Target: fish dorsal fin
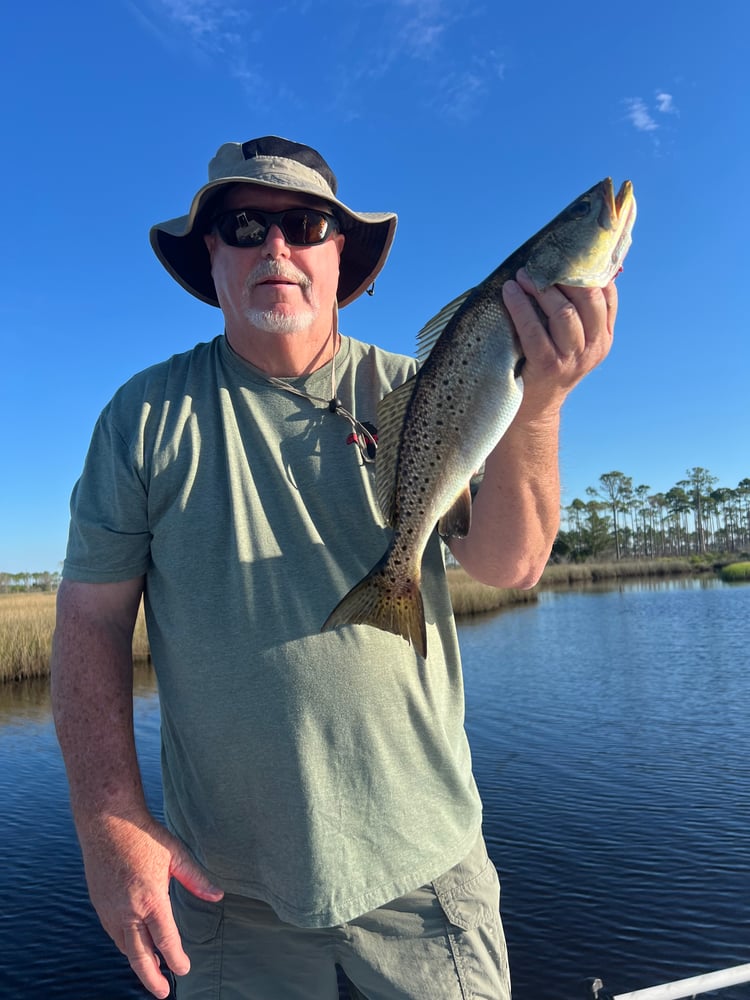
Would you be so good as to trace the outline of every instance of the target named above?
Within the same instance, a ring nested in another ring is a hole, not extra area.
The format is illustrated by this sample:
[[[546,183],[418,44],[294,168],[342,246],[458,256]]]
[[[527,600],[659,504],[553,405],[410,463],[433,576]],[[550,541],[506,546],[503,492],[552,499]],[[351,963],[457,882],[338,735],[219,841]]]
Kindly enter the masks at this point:
[[[464,538],[468,534],[471,522],[472,501],[470,489],[468,484],[456,498],[449,509],[443,514],[438,523],[438,532],[442,538],[446,539],[452,537]]]
[[[417,356],[420,364],[423,364],[431,352],[435,343],[452,318],[459,310],[475,289],[472,288],[460,295],[445,306],[431,319],[424,326],[417,335]]]
[[[376,493],[383,516],[388,524],[393,522],[396,478],[400,441],[407,408],[413,392],[416,376],[415,374],[400,386],[386,395],[380,402],[377,409],[378,429],[378,444],[376,462]]]

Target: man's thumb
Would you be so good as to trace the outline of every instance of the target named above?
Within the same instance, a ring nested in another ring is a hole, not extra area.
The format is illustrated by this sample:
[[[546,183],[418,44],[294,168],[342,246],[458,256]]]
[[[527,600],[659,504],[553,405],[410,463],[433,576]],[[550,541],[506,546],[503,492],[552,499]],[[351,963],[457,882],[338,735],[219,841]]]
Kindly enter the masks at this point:
[[[222,898],[224,894],[223,890],[212,884],[203,872],[181,848],[178,853],[173,855],[171,875],[184,886],[183,887],[196,896],[209,901],[216,902]]]

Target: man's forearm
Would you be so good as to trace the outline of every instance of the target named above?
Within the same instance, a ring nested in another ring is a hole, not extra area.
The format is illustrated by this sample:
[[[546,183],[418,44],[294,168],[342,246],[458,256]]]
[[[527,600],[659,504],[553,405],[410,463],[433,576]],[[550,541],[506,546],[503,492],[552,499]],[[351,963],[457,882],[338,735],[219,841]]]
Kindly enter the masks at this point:
[[[473,504],[471,528],[466,539],[453,539],[449,548],[471,577],[497,587],[529,587],[538,581],[545,566],[559,526],[560,489],[559,470],[559,411],[554,411],[533,421],[516,420],[487,459],[483,481]]]
[[[73,814],[80,836],[107,816],[136,817],[146,809],[134,743],[132,696],[132,631],[138,596],[134,587],[117,589],[119,584],[101,592],[81,585],[63,583],[58,598],[58,614],[52,657],[52,706],[57,732],[68,774]]]

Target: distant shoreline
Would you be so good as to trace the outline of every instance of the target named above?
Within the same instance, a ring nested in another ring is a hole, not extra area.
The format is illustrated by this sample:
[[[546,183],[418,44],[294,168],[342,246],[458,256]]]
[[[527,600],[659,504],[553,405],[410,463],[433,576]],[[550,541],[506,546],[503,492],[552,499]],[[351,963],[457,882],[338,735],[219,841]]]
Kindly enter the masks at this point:
[[[454,612],[457,618],[483,613],[537,600],[540,590],[584,586],[615,580],[659,579],[715,574],[727,566],[731,560],[707,557],[705,559],[683,558],[576,563],[552,563],[547,565],[539,583],[529,590],[500,590],[475,582],[459,567],[449,567],[447,572]]]
[[[609,581],[704,576],[719,573],[726,579],[750,580],[750,562],[733,562],[728,558],[707,557],[703,559],[623,560],[616,562],[548,565],[539,583],[531,589],[498,589],[473,581],[461,567],[448,567],[447,576],[454,612],[457,620],[537,601],[540,590],[584,586]],[[55,616],[55,594],[48,592],[0,594],[0,683],[48,676],[51,645]],[[133,648],[134,660],[148,660],[150,654],[142,608],[136,626]]]

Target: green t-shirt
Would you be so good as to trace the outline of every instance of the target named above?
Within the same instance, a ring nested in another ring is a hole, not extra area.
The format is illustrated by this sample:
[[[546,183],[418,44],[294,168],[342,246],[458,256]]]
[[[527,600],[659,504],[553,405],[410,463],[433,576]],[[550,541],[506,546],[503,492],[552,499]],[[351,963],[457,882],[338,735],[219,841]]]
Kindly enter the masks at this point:
[[[236,355],[222,336],[136,375],[117,392],[98,420],[83,472],[71,498],[72,517],[64,577],[81,582],[115,582],[146,574],[145,605],[162,712],[162,765],[166,822],[223,890],[265,900],[286,921],[303,926],[332,926],[354,918],[436,877],[467,855],[481,825],[481,811],[464,730],[462,673],[440,542],[435,533],[425,552],[423,589],[428,627],[428,659],[423,661],[403,639],[362,624],[319,632],[332,607],[382,556],[389,536],[375,497],[373,465],[364,462],[348,421],[319,404],[276,387]],[[378,400],[412,373],[416,362],[345,337],[336,359],[337,395],[359,420],[375,424]],[[287,381],[314,396],[331,397],[331,364],[308,376]]]

